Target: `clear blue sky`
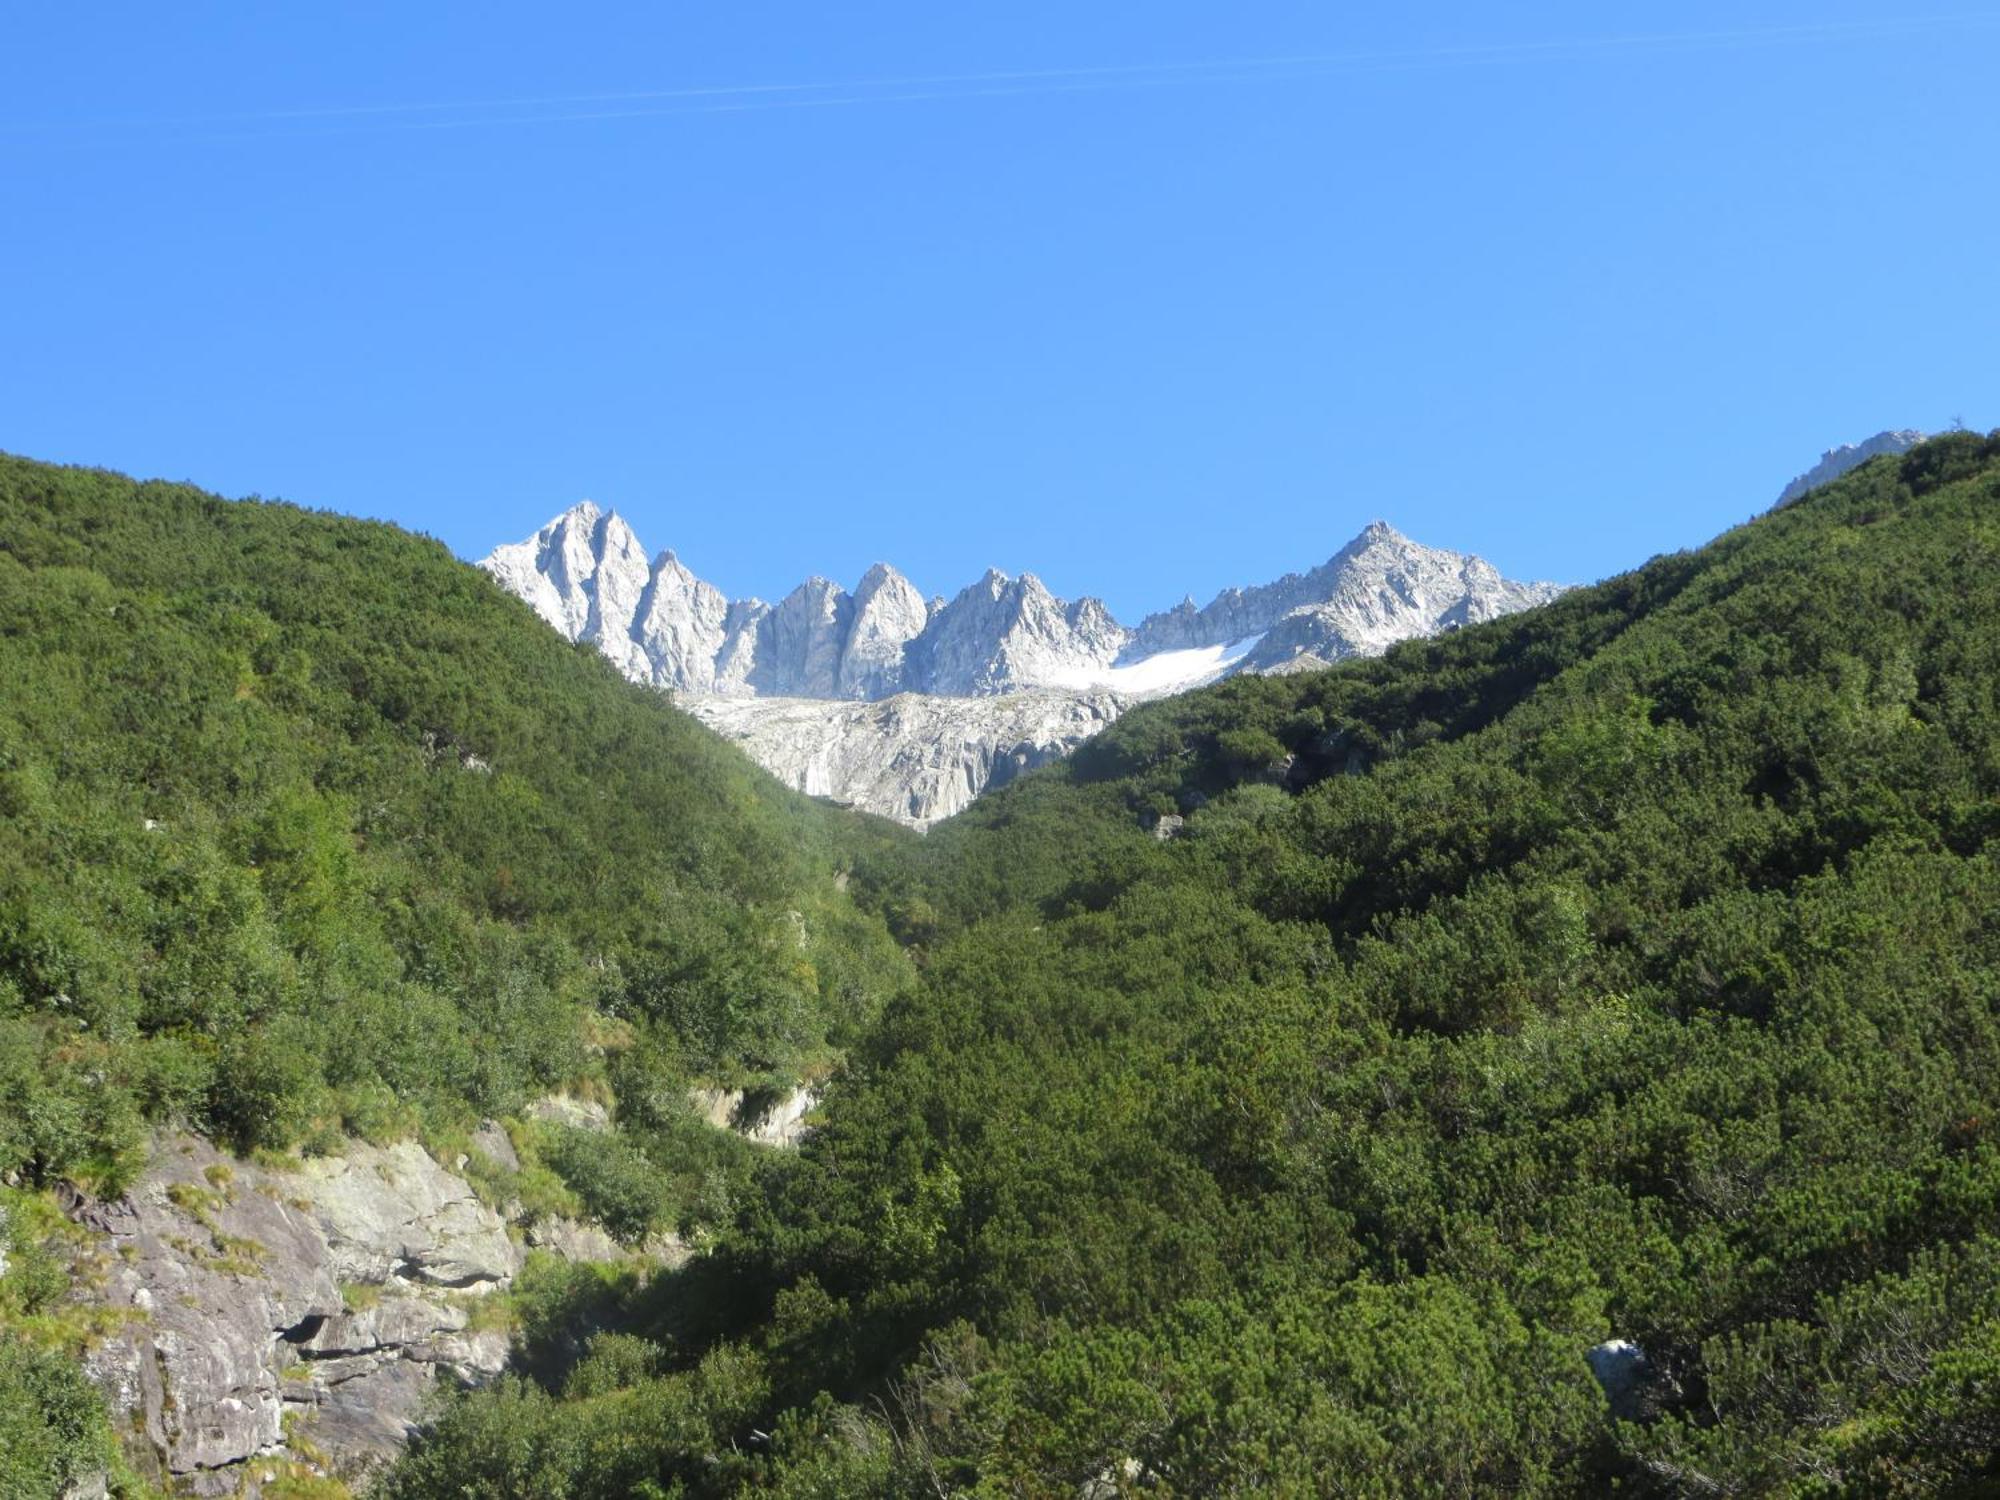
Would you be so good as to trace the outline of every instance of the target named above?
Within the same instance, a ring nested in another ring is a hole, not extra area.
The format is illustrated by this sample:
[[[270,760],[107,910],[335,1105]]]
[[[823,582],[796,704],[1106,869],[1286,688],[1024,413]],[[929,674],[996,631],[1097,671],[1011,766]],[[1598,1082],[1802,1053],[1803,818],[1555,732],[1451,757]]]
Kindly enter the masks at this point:
[[[474,557],[588,495],[733,594],[777,595],[811,571],[850,582],[881,556],[933,591],[953,591],[990,564],[1104,595],[1121,618],[1316,562],[1376,516],[1423,540],[1482,552],[1514,575],[1582,581],[1705,537],[1753,512],[1824,447],[1889,426],[2000,423],[1999,4],[1766,3],[1278,4],[245,5],[233,3],[10,7],[0,26],[0,448],[395,519]]]

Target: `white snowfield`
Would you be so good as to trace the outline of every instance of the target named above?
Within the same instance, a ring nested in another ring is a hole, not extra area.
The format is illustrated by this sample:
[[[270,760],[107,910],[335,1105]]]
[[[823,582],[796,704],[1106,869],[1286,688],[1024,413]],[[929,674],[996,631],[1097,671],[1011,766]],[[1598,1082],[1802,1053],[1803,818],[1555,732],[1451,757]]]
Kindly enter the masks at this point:
[[[1241,640],[1209,646],[1160,651],[1131,661],[1103,667],[1081,666],[1051,671],[1040,685],[1080,691],[1105,690],[1136,699],[1166,696],[1204,686],[1230,673],[1252,653],[1264,638],[1262,632]]]

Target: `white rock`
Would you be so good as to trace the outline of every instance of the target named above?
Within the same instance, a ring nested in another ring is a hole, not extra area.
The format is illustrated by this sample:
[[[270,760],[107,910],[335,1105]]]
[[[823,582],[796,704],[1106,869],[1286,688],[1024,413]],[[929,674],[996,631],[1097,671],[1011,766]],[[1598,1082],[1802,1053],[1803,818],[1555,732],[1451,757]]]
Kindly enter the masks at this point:
[[[699,1115],[715,1128],[731,1130],[757,1143],[785,1147],[796,1145],[808,1126],[804,1122],[819,1100],[819,1089],[810,1087],[796,1090],[772,1103],[760,1114],[748,1116],[745,1091],[701,1088],[691,1090],[688,1097]]]
[[[498,1215],[480,1203],[467,1184],[444,1170],[415,1142],[402,1142],[384,1149],[353,1141],[344,1156],[310,1159],[300,1166],[301,1187],[326,1237],[331,1268],[341,1280],[381,1283],[397,1278],[440,1286],[479,1289],[505,1283],[517,1268],[518,1256]]]
[[[579,1099],[564,1092],[545,1096],[530,1103],[523,1112],[528,1118],[582,1130],[601,1132],[611,1130],[610,1114],[605,1106],[594,1101]]]
[[[1627,1418],[1637,1415],[1638,1397],[1648,1371],[1648,1361],[1640,1346],[1629,1340],[1613,1338],[1587,1350],[1586,1358],[1615,1415]]]
[[[683,698],[681,705],[715,730],[742,745],[753,759],[798,791],[831,798],[921,828],[964,809],[983,790],[1062,757],[1113,721],[1129,703],[1116,694],[1025,691],[1001,696],[957,698],[904,694],[876,703],[774,698],[749,699]]]
[[[871,700],[892,695],[903,686],[907,646],[922,634],[929,621],[929,610],[922,595],[909,580],[887,564],[877,563],[865,574],[855,594],[852,620],[838,675],[837,694],[841,698]]]

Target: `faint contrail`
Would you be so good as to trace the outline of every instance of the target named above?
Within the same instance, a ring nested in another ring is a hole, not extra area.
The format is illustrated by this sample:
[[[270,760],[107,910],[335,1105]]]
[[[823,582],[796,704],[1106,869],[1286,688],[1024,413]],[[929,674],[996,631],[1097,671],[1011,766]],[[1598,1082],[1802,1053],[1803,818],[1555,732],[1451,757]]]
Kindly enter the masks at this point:
[[[345,120],[353,123],[332,129],[288,132],[299,136],[553,123],[1100,91],[1252,81],[1292,74],[1303,79],[1337,73],[1506,64],[1654,50],[1704,49],[1917,32],[2000,21],[2000,12],[1984,11],[1866,21],[1803,23],[1794,25],[1263,57],[907,76],[808,83],[761,83],[599,93],[333,106],[195,116],[4,123],[0,129],[15,132],[70,132],[144,126],[150,129]],[[449,121],[391,117],[496,110],[538,111],[513,115],[475,114]],[[280,132],[262,131],[179,138],[217,140],[259,138]],[[668,105],[549,114],[575,105]]]

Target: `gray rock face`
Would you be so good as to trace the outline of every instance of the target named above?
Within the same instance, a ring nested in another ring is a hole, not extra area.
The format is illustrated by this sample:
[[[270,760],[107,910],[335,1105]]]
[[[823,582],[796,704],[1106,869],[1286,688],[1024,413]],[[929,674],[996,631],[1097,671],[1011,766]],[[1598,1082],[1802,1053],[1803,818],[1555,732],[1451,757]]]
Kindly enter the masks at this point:
[[[907,648],[929,624],[930,610],[924,598],[911,582],[888,565],[879,563],[868,569],[855,593],[851,625],[842,657],[834,696],[846,699],[874,700],[892,695],[902,689]]]
[[[439,1166],[419,1145],[407,1141],[382,1149],[355,1142],[347,1155],[304,1161],[291,1186],[310,1204],[326,1244],[328,1267],[342,1281],[381,1285],[400,1282],[436,1287],[487,1290],[510,1280],[518,1261],[499,1216],[479,1202],[468,1185]]]
[[[981,580],[963,591],[935,615],[921,638],[913,646],[910,685],[920,691],[947,696],[991,695],[1034,686],[1064,685],[1107,669],[1131,635],[1113,621],[1100,602],[1089,598],[1068,605],[1054,597],[1033,573],[1015,579],[991,569]]]
[[[529,1244],[537,1249],[546,1249],[570,1261],[580,1263],[608,1263],[626,1259],[626,1250],[599,1224],[557,1216],[540,1218],[528,1227],[526,1237]]]
[[[1374,522],[1320,567],[1257,588],[1224,590],[1208,607],[1196,610],[1191,601],[1142,621],[1122,659],[1139,661],[1158,652],[1194,649],[1263,636],[1258,646],[1235,670],[1267,671],[1308,654],[1323,663],[1357,655],[1377,654],[1403,639],[1493,618],[1551,600],[1562,591],[1557,585],[1511,583],[1480,558],[1419,545],[1382,522]]]
[[[606,1107],[594,1101],[576,1098],[566,1093],[555,1093],[531,1102],[524,1111],[528,1118],[577,1129],[601,1132],[611,1130],[610,1114]]]
[[[496,1376],[507,1360],[506,1336],[468,1328],[478,1296],[509,1284],[518,1258],[499,1218],[413,1143],[380,1149],[356,1142],[347,1156],[306,1162],[299,1171],[274,1171],[224,1157],[204,1142],[179,1136],[161,1143],[148,1170],[125,1198],[107,1203],[71,1196],[71,1216],[104,1237],[101,1298],[129,1319],[85,1360],[115,1408],[129,1412],[166,1475],[186,1493],[220,1496],[257,1483],[256,1460],[286,1458],[294,1433],[325,1453],[343,1476],[362,1475],[400,1448],[434,1378],[476,1383]]]
[[[816,576],[798,587],[781,602],[764,625],[751,682],[760,694],[829,698],[835,695],[840,679],[847,638],[855,611],[853,598],[831,581]]]
[[[530,540],[498,548],[482,565],[571,639],[595,641],[632,679],[675,690],[682,704],[793,786],[921,827],[960,810],[983,790],[1068,752],[1136,701],[1183,690],[1234,672],[1298,671],[1381,650],[1402,639],[1489,619],[1554,597],[1553,585],[1512,583],[1478,558],[1420,546],[1378,522],[1318,568],[1253,589],[1228,589],[1203,609],[1191,601],[1127,630],[1096,599],[1060,600],[1033,575],[990,572],[950,600],[926,601],[912,583],[886,564],[872,566],[852,595],[825,579],[810,579],[774,608],[756,599],[731,603],[666,552],[650,568],[625,522],[586,503],[553,520]]]
[[[638,656],[613,654],[616,661],[644,660],[645,680],[679,683],[700,683],[702,691],[714,690],[716,675],[725,671],[732,639],[731,606],[719,590],[695,577],[671,552],[664,552],[655,563],[633,620],[623,628],[622,639],[637,647]],[[628,667],[627,675],[640,676]]]
[[[809,794],[826,796],[921,828],[964,809],[981,792],[1065,755],[1118,717],[1130,701],[1116,694],[1025,691],[999,696],[957,699],[905,693],[873,704],[799,699],[682,698],[679,704],[726,737],[739,742],[750,756],[786,783]]]
[[[1926,433],[1912,429],[1881,432],[1857,444],[1843,444],[1824,453],[1819,463],[1790,482],[1780,494],[1776,506],[1782,507],[1845,474],[1872,458],[1885,454],[1902,454],[1924,441]]]
[[[741,1090],[697,1089],[690,1092],[690,1101],[703,1119],[716,1128],[731,1130],[758,1144],[782,1147],[795,1146],[808,1129],[807,1118],[820,1101],[817,1088],[806,1087],[779,1098],[754,1101]]]
[[[471,1146],[493,1165],[506,1171],[517,1172],[521,1170],[521,1163],[511,1140],[502,1126],[497,1121],[487,1120],[471,1135]]]
[[[928,604],[911,582],[885,563],[872,566],[852,595],[825,578],[808,579],[774,608],[756,599],[731,603],[666,551],[651,565],[623,519],[585,502],[553,520],[531,539],[497,548],[481,565],[570,639],[595,642],[630,678],[687,694],[873,700],[906,691],[975,696],[1064,683],[1108,666],[1129,637],[1097,600],[1059,601],[1031,574],[1015,579],[993,571],[948,604]]]

